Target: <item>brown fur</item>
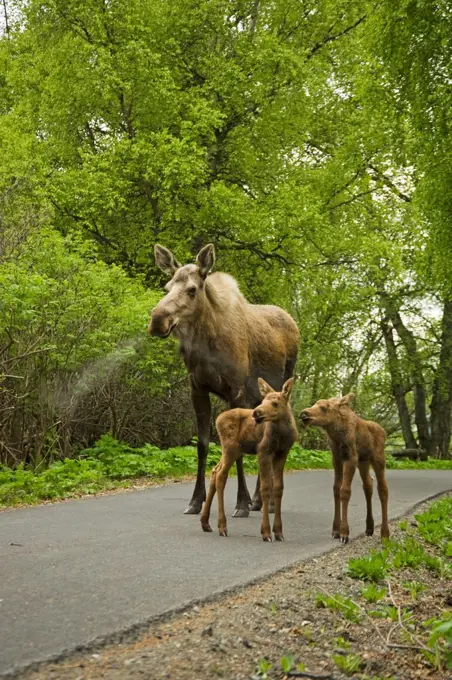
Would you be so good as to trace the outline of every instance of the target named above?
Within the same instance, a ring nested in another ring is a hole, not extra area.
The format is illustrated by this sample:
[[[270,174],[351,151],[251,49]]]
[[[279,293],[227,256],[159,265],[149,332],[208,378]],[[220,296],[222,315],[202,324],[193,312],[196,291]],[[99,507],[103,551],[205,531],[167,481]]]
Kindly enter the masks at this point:
[[[286,459],[291,447],[296,440],[297,434],[295,423],[289,403],[290,394],[293,384],[293,377],[285,382],[282,392],[277,392],[259,377],[259,387],[264,401],[254,410],[237,408],[222,413],[217,419],[216,424],[222,447],[221,460],[212,472],[208,494],[201,516],[201,525],[204,532],[212,531],[209,522],[211,505],[216,492],[218,492],[218,525],[220,536],[227,536],[227,523],[224,508],[224,492],[229,470],[237,459],[244,453],[257,454],[258,460],[263,510],[261,533],[264,541],[272,541],[269,516],[269,507],[272,491],[273,495],[275,513],[273,529],[275,540],[283,541],[281,510],[281,504],[283,492],[283,472]]]
[[[360,419],[348,405],[355,395],[349,394],[344,397],[318,401],[313,406],[302,411],[300,417],[305,426],[313,425],[325,429],[332,449],[334,472],[334,484],[333,488],[335,507],[332,533],[334,538],[340,538],[341,542],[348,542],[349,533],[348,516],[348,506],[351,494],[351,485],[357,466],[362,479],[367,508],[366,527],[366,535],[373,535],[374,523],[372,508],[373,481],[369,471],[370,465],[374,469],[382,512],[381,538],[389,538],[388,513],[388,487],[385,474],[386,463],[384,450],[385,432],[376,422]]]
[[[278,389],[293,373],[298,350],[299,332],[293,319],[279,307],[249,304],[240,292],[236,281],[229,275],[222,273],[209,274],[215,262],[213,245],[209,244],[200,251],[195,264],[181,266],[167,248],[155,247],[157,265],[173,277],[166,287],[169,292],[153,310],[149,329],[151,334],[166,338],[171,333],[179,340],[181,353],[190,375],[193,402],[197,418],[198,434],[198,475],[193,497],[186,512],[191,514],[199,512],[205,496],[205,462],[207,454],[211,411],[209,393],[214,393],[226,401],[230,407],[254,407],[261,402],[256,378],[262,376]],[[248,516],[249,499],[241,457],[237,462],[239,488],[236,516]],[[260,500],[257,488],[254,508],[259,510]]]

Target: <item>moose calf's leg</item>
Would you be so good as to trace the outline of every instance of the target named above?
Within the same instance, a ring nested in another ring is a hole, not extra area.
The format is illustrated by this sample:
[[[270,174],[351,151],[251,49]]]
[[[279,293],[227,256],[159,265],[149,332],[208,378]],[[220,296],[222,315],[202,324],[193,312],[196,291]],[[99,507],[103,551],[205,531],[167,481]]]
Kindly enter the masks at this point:
[[[340,493],[343,475],[342,468],[342,462],[339,458],[333,457],[334,473],[333,493],[334,499],[334,514],[332,532],[332,536],[335,540],[340,538],[341,511],[340,498]]]
[[[269,516],[269,505],[272,493],[273,479],[271,454],[260,452],[258,455],[259,470],[261,487],[262,504],[262,513],[261,534],[264,541],[271,542],[272,539]]]
[[[200,520],[203,531],[208,532],[212,532],[212,530],[209,522],[210,516],[211,505],[216,492],[216,475],[219,468],[221,464],[221,461],[212,471],[211,475],[209,488],[206,500],[203,507],[201,516]]]
[[[389,538],[390,534],[388,520],[388,486],[385,474],[385,463],[377,462],[373,465],[377,481],[377,487],[381,505],[382,518],[381,531],[381,538]]]
[[[246,483],[246,478],[244,473],[243,456],[241,456],[237,459],[236,463],[238,482],[238,487],[236,508],[233,514],[233,517],[249,517],[249,508],[251,500]]]
[[[232,454],[228,455],[223,454],[216,476],[216,487],[218,498],[218,523],[219,535],[225,537],[228,535],[227,530],[227,522],[224,507],[224,493],[229,471],[237,457]]]
[[[364,495],[365,495],[367,512],[366,517],[366,536],[372,536],[374,532],[374,522],[372,508],[373,480],[369,473],[370,466],[369,462],[359,462],[358,466],[363,485]]]
[[[349,537],[348,510],[349,501],[351,496],[351,485],[356,469],[357,461],[355,456],[344,461],[343,466],[343,478],[340,493],[341,507],[342,511],[341,515],[340,534],[340,539],[341,543],[348,543]]]
[[[192,393],[192,400],[196,415],[198,439],[197,447],[198,457],[198,467],[196,483],[192,498],[188,506],[183,514],[198,514],[201,512],[202,504],[206,497],[205,484],[205,473],[206,461],[208,450],[211,407],[208,393]]]
[[[284,486],[284,475],[283,477],[286,455],[273,459],[273,488],[274,510],[275,514],[274,518],[273,529],[274,536],[276,541],[284,541],[282,526],[282,520],[281,509]]]

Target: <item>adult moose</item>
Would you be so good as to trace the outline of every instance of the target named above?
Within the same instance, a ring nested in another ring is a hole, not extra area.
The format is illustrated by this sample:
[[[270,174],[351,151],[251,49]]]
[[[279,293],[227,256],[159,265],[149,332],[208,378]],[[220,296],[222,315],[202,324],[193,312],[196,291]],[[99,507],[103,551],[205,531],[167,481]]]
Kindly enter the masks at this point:
[[[159,245],[155,245],[155,261],[161,270],[172,277],[165,287],[168,293],[152,311],[149,330],[152,335],[165,338],[172,334],[179,340],[181,353],[190,376],[192,399],[196,415],[198,439],[198,470],[194,493],[184,514],[198,514],[206,497],[205,482],[205,468],[209,439],[211,407],[209,393],[215,394],[227,402],[230,408],[255,408],[261,401],[257,380],[260,376],[280,392],[285,381],[292,376],[296,362],[299,340],[298,328],[289,314],[275,306],[249,304],[242,295],[234,278],[224,273],[210,273],[215,263],[214,244],[208,244],[198,253],[195,264],[181,265],[169,250]],[[236,462],[238,477],[238,494],[234,517],[248,517],[251,500],[246,484],[242,456]],[[251,509],[259,510],[262,504],[258,479]]]

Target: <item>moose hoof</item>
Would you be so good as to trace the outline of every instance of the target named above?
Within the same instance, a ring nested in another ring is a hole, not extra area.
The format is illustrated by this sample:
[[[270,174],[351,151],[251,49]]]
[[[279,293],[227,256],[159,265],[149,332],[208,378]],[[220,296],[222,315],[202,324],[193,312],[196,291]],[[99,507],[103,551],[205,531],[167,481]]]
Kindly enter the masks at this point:
[[[275,537],[275,541],[281,542],[284,541],[284,538],[282,534],[275,534],[274,539]]]
[[[372,528],[367,528],[365,534],[366,532],[366,536],[373,536],[374,532],[374,529]]]
[[[334,532],[333,530],[332,537],[334,539],[339,539],[340,537],[340,536],[339,532]]]
[[[219,533],[220,537],[227,537],[228,535],[228,533],[226,529],[224,530],[220,530]]]
[[[381,531],[381,538],[382,540],[387,539],[389,539],[390,535],[389,528],[385,529],[382,528]]]
[[[340,537],[340,540],[341,544],[347,544],[349,541],[349,536],[344,535]]]
[[[212,529],[210,525],[208,524],[203,524],[202,526],[202,530],[205,532],[212,532]]]
[[[187,507],[184,512],[184,514],[190,515],[199,514],[201,511],[202,506],[202,502],[200,501],[191,501]]]
[[[260,501],[253,501],[250,506],[250,510],[253,511],[260,511],[262,507],[262,502]]]
[[[264,542],[272,542],[272,537],[269,535],[263,535],[262,538]]]
[[[236,518],[245,518],[249,516],[249,510],[244,508],[236,508],[232,516]]]

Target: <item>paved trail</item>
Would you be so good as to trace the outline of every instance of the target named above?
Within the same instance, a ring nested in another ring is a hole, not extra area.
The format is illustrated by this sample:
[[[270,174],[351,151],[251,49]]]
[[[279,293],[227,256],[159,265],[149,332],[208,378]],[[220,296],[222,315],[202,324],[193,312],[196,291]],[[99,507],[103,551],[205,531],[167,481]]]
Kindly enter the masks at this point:
[[[247,519],[228,519],[230,536],[222,539],[217,533],[203,534],[198,517],[182,515],[193,484],[183,484],[24,509],[0,512],[0,673],[46,658],[87,643],[99,636],[107,636],[169,610],[270,573],[296,561],[321,554],[335,545],[330,536],[332,513],[332,471],[288,473],[283,503],[285,543],[264,544],[260,539],[260,513],[254,513]],[[388,471],[391,518],[407,511],[419,501],[452,488],[452,471]],[[355,479],[350,507],[352,537],[364,530],[364,500],[359,480]],[[232,478],[227,485],[226,506],[229,517],[233,511],[237,480]],[[374,503],[376,520],[380,517],[378,496],[375,492]],[[212,517],[212,526],[216,527],[216,507]],[[375,546],[377,539],[365,539]]]

